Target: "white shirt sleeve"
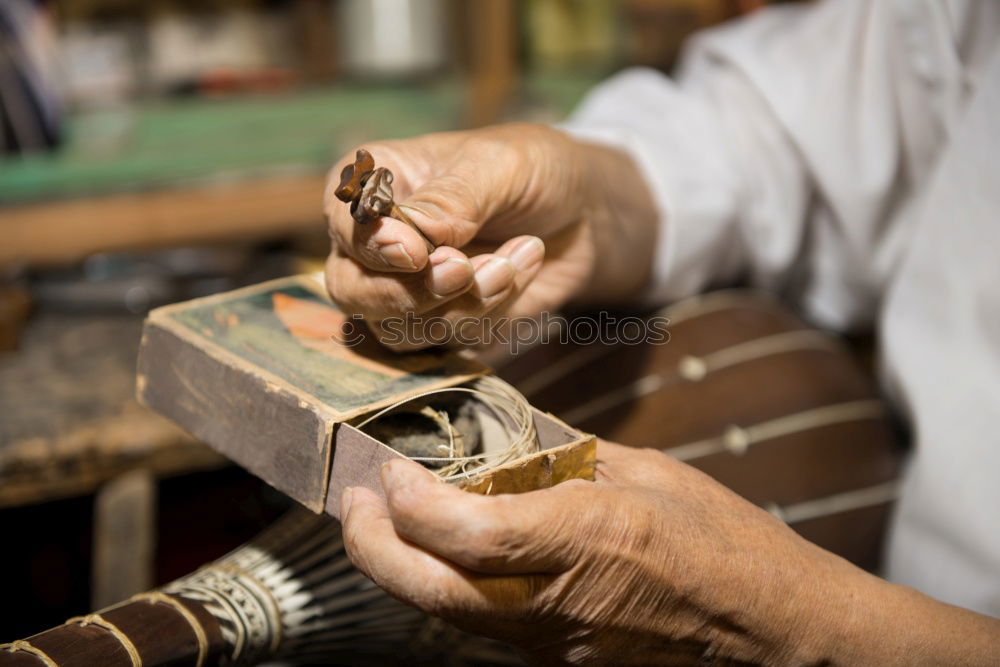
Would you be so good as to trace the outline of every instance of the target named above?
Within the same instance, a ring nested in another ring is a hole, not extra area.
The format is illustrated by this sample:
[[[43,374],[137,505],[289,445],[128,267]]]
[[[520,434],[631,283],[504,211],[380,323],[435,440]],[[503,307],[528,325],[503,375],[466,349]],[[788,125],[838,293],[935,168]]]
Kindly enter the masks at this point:
[[[871,321],[901,236],[894,227],[920,174],[908,165],[928,161],[943,139],[936,123],[933,87],[902,90],[912,82],[898,70],[909,67],[915,34],[895,1],[833,0],[809,5],[776,7],[695,37],[688,46],[679,72],[673,80],[651,70],[628,70],[593,90],[564,128],[575,136],[622,147],[636,159],[657,204],[661,222],[650,298],[659,303],[739,280],[780,292],[825,325],[843,328]],[[901,93],[929,102],[904,124],[898,106]]]

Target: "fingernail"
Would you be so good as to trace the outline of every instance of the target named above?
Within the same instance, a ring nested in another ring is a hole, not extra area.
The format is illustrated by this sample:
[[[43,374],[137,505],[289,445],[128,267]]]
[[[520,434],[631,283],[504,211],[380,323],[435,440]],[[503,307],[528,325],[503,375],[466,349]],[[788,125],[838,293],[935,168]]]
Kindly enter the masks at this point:
[[[520,272],[530,268],[543,259],[545,248],[544,243],[539,237],[530,237],[516,247],[509,257],[510,261]]]
[[[438,296],[445,296],[468,286],[473,279],[474,269],[471,263],[467,260],[454,257],[450,257],[430,268],[426,283],[429,291]]]
[[[418,269],[413,259],[406,249],[403,243],[397,243],[383,246],[379,249],[382,256],[390,265],[399,268],[415,270]]]
[[[342,495],[341,506],[341,512],[340,517],[342,522],[346,519],[351,507],[353,496],[353,487],[346,487]]]
[[[477,269],[475,275],[475,282],[480,298],[488,298],[494,296],[504,290],[513,280],[515,273],[514,267],[508,259],[501,257],[493,257]]]

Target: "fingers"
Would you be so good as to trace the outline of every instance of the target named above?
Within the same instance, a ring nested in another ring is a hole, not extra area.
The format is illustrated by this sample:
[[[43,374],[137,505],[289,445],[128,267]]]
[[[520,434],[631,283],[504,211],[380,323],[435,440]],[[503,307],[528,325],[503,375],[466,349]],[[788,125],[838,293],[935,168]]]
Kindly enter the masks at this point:
[[[461,251],[448,247],[437,248],[430,257],[428,270],[415,274],[388,274],[371,270],[334,250],[327,262],[327,288],[332,298],[344,312],[362,315],[383,344],[402,350],[445,344],[477,345],[483,338],[479,320],[502,305],[509,299],[524,290],[540,269],[545,251],[544,243],[535,236],[522,236],[508,241],[495,252],[475,256],[470,260]],[[424,316],[419,318],[406,318],[407,314]]]
[[[409,543],[396,532],[385,503],[368,489],[356,487],[346,490],[342,498],[341,513],[345,549],[355,566],[391,595],[435,615],[455,618],[467,614],[509,610],[515,618],[522,613],[536,591],[545,584],[537,578],[482,577],[466,571],[416,545]]]
[[[452,247],[443,246],[438,248],[430,255],[428,271],[424,281],[424,286],[430,294],[435,299],[434,303],[453,298],[463,293],[472,287],[475,274],[475,267],[464,253]]]
[[[480,327],[481,317],[501,304],[509,295],[513,282],[511,277],[515,271],[506,260],[490,255],[481,255],[470,260],[480,283],[472,283],[472,287],[447,297],[412,298],[416,306],[402,314],[395,313],[372,316],[371,303],[364,303],[367,325],[381,344],[400,352],[421,349],[432,346],[477,345],[481,338]],[[489,290],[498,289],[493,293],[479,288],[479,284],[486,284]],[[436,308],[428,310],[428,306],[435,306],[443,304]]]
[[[347,205],[343,211],[336,211],[330,216],[331,234],[334,243],[345,254],[367,268],[378,271],[410,273],[422,270],[427,264],[430,254],[425,241],[419,233],[403,222],[389,217],[383,217],[364,224],[357,223],[347,212]]]
[[[412,189],[408,194],[404,186],[397,194],[396,201],[402,213],[434,244],[461,248],[471,241],[484,225],[523,203],[527,168],[525,151],[515,147],[513,142],[472,132],[433,135],[427,139],[435,142],[437,161],[432,170],[432,176],[420,183],[408,182]],[[440,149],[446,144],[450,147],[442,153]]]
[[[429,181],[416,189],[411,195],[398,203],[404,214],[436,245],[462,247],[474,238],[479,230],[493,214],[495,193],[489,184],[505,174],[483,173],[482,162],[460,164],[452,172]]]
[[[571,538],[580,536],[576,523],[587,519],[581,510],[586,498],[594,500],[595,485],[588,482],[567,483],[548,489],[515,495],[484,496],[468,493],[442,482],[416,463],[400,459],[383,466],[382,479],[388,501],[388,511],[397,535],[476,573],[503,574],[555,573],[570,568],[577,555]]]
[[[428,255],[426,245],[417,232],[401,221],[385,217],[363,224],[357,223],[350,214],[350,205],[337,199],[334,193],[339,183],[341,171],[354,160],[355,150],[351,150],[329,171],[324,196],[324,208],[328,220],[329,230],[334,246],[340,249],[344,255],[351,257],[369,269],[386,272],[413,272],[421,270],[427,263]],[[374,144],[369,147],[379,165],[389,167],[398,178],[402,169],[397,159],[397,151],[388,144]]]
[[[342,530],[345,547],[357,567],[370,577],[377,568],[380,581],[376,583],[391,582],[395,577],[391,567],[372,568],[371,553],[383,552],[389,555],[388,562],[392,563],[403,559],[418,560],[426,559],[426,552],[398,540],[387,509],[377,496],[368,489],[349,487],[344,492],[341,501]],[[433,563],[424,565],[436,567]]]
[[[455,585],[456,572],[451,566],[424,550],[401,540],[395,531],[385,504],[372,492],[364,488],[356,487],[345,490],[341,511],[344,546],[355,566],[389,593],[405,601],[425,609],[432,609],[438,606],[442,598],[454,599],[461,589]]]
[[[462,294],[473,287],[475,267],[461,251],[443,247],[437,249],[431,254],[425,271],[409,274],[391,274],[368,269],[335,248],[328,258],[326,266],[326,286],[331,297],[345,313],[363,315],[367,320],[376,322],[387,317],[397,317],[407,313],[422,313]]]
[[[438,306],[431,310],[422,310],[422,317],[408,319],[404,322],[384,320],[377,325],[381,331],[392,325],[394,335],[379,337],[382,343],[400,350],[418,349],[432,345],[483,346],[506,335],[509,324],[505,319],[508,304],[524,291],[539,272],[544,254],[544,245],[538,237],[525,236],[510,240],[494,253],[478,255],[470,259],[476,273],[472,289],[446,299],[438,299]]]
[[[333,194],[341,169],[350,162],[353,151],[340,161],[330,173],[325,198],[331,236],[342,252],[368,269],[387,272],[413,272],[421,270],[427,265],[429,253],[424,236],[436,246],[461,247],[473,239],[479,230],[501,207],[501,200],[510,189],[506,183],[517,177],[504,161],[460,160],[445,167],[434,165],[422,184],[414,184],[404,162],[424,159],[436,150],[428,147],[415,156],[400,158],[392,144],[369,147],[378,165],[388,167],[397,179],[392,185],[399,214],[360,225],[353,219],[348,205],[336,199]],[[448,135],[438,135],[437,142],[453,143],[454,139]],[[418,228],[419,232],[402,220],[403,216]],[[425,138],[424,143],[435,139]]]

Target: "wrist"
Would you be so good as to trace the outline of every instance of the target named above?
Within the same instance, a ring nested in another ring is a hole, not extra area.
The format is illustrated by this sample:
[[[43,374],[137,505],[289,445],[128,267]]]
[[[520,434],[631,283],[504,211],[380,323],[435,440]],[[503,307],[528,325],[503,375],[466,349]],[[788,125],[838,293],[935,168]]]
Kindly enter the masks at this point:
[[[574,140],[574,162],[582,170],[579,212],[581,231],[590,253],[590,269],[588,278],[571,301],[581,305],[619,303],[637,299],[650,281],[658,221],[654,202],[637,165],[627,153],[615,148]]]
[[[1000,620],[933,599],[911,588],[867,575],[866,597],[855,602],[856,611],[849,622],[843,626],[845,633],[838,650],[831,645],[828,653],[837,657],[836,662],[842,664],[921,665],[959,664],[970,665],[996,665],[1000,654]]]
[[[705,597],[699,596],[702,606],[724,622],[705,624],[695,639],[706,647],[706,653],[723,660],[761,664],[872,664],[871,660],[862,660],[855,650],[859,642],[867,641],[865,634],[875,630],[873,609],[878,607],[880,580],[810,543],[782,525],[771,535],[762,551],[751,549],[737,555],[726,567],[716,568],[717,576],[704,587]]]
[[[777,650],[778,662],[843,665],[864,664],[895,665],[995,664],[1000,652],[1000,620],[937,601],[913,589],[881,579],[814,545],[807,544],[817,554],[811,566],[787,588],[789,599],[795,601],[787,606],[783,624],[775,627],[776,646],[784,645],[786,650]]]

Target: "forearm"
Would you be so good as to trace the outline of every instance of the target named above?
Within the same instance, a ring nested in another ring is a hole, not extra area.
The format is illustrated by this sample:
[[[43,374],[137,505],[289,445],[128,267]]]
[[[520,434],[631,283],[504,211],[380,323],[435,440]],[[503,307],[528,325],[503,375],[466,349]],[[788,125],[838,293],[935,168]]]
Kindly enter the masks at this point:
[[[932,599],[910,588],[871,577],[867,618],[860,616],[849,627],[854,636],[841,643],[841,651],[848,654],[838,662],[855,664],[956,665],[995,665],[1000,659],[1000,620]]]
[[[935,665],[944,664],[979,665],[996,664],[1000,653],[1000,621],[937,601],[912,589],[878,578],[795,534],[791,529],[754,508],[732,508],[725,535],[737,535],[748,526],[756,526],[743,540],[725,539],[691,556],[702,564],[685,573],[669,572],[670,580],[684,579],[684,598],[701,611],[699,621],[678,631],[677,618],[668,613],[660,616],[662,636],[682,639],[702,648],[701,657],[709,662],[772,665]]]
[[[821,560],[809,569],[806,576],[799,575],[786,582],[785,595],[789,596],[782,612],[775,614],[777,621],[772,634],[791,649],[782,661],[849,665],[860,664],[898,665],[995,665],[1000,655],[1000,620],[937,601],[908,587],[892,583],[862,571],[849,563],[810,544]]]

